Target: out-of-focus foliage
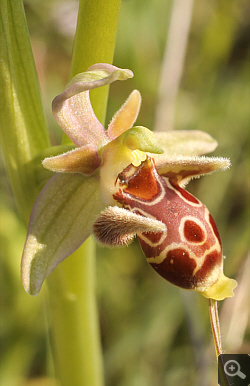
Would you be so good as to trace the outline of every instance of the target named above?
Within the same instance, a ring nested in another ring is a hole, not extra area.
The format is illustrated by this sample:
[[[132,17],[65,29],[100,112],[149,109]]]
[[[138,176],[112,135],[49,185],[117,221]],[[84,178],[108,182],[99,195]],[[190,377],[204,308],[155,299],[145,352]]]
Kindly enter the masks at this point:
[[[219,146],[214,155],[230,157],[232,164],[230,171],[215,174],[190,183],[188,189],[206,204],[216,220],[224,245],[226,275],[238,278],[239,287],[234,298],[224,301],[220,308],[223,336],[223,347],[227,353],[246,353],[250,350],[246,308],[247,281],[245,277],[248,239],[247,215],[247,148],[249,132],[249,61],[247,57],[247,40],[249,36],[249,3],[244,0],[213,0],[208,2],[198,1],[194,3],[193,15],[183,74],[176,104],[175,129],[197,129],[206,131],[218,140]],[[164,385],[207,386],[216,384],[217,371],[214,350],[212,346],[208,312],[208,302],[197,294],[181,291],[158,277],[147,264],[138,245],[135,241],[131,247],[111,250],[98,247],[97,287],[107,386],[160,386]],[[1,206],[0,223],[1,257],[0,284],[1,288],[0,361],[0,386],[54,385],[47,352],[47,326],[43,316],[43,292],[36,298],[29,297],[22,288],[19,272],[20,260],[26,231],[16,211],[4,170],[1,164]],[[122,6],[114,64],[122,68],[129,68],[136,74],[133,79],[121,84],[116,84],[111,88],[108,112],[108,121],[134,87],[142,93],[143,101],[138,123],[153,129],[162,60],[171,12],[171,1],[159,0],[124,0]],[[61,92],[68,80],[77,8],[77,2],[68,0],[25,0],[25,6],[31,38],[45,106],[54,144],[59,144],[61,132],[52,118],[51,103],[53,97]]]

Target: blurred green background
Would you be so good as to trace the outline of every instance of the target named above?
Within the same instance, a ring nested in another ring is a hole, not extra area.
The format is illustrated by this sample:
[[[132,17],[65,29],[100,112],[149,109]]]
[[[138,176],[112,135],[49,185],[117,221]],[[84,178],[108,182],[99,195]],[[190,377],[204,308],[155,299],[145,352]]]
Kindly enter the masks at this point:
[[[165,128],[203,130],[212,135],[219,143],[218,149],[212,155],[230,157],[232,164],[231,170],[191,182],[187,189],[207,205],[217,223],[223,241],[225,260],[224,270],[225,274],[238,280],[239,284],[235,297],[226,300],[219,305],[224,350],[228,353],[250,353],[248,312],[249,274],[249,263],[247,255],[249,237],[247,180],[249,176],[249,61],[249,3],[245,0],[196,0],[193,4],[192,15],[180,82],[174,104],[172,125]],[[148,266],[136,240],[130,247],[121,249],[108,249],[97,247],[97,290],[106,382],[106,386],[212,386],[217,384],[217,368],[209,321],[208,301],[197,294],[179,290],[162,279]],[[29,297],[23,289],[20,279],[20,262],[26,230],[18,214],[6,176],[3,163],[1,161],[0,246],[0,386],[55,386],[48,339],[49,326],[44,315],[44,291],[36,298]],[[117,67],[130,68],[135,74],[134,78],[123,83],[118,82],[111,87],[107,117],[108,121],[134,88],[140,89],[143,100],[141,111],[137,122],[153,130],[155,126],[163,61],[170,23],[173,18],[173,0],[124,0],[122,4],[114,62]],[[25,9],[46,112],[54,144],[60,143],[61,131],[51,116],[51,100],[63,90],[68,80],[78,4],[75,0],[24,0]],[[179,14],[175,30],[180,32],[188,16],[184,11]],[[178,61],[178,43],[174,52]]]

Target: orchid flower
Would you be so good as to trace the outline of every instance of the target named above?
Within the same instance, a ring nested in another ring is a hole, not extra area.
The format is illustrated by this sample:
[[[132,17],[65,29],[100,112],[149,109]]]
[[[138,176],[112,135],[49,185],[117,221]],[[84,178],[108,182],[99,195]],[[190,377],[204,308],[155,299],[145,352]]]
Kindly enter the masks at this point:
[[[128,245],[137,234],[143,251],[150,265],[163,277],[172,283],[182,288],[195,290],[210,298],[220,300],[232,295],[237,282],[224,276],[222,248],[220,237],[214,221],[207,208],[183,188],[191,178],[229,167],[230,163],[228,159],[218,157],[208,158],[200,155],[213,151],[218,143],[207,134],[200,131],[175,131],[155,133],[142,126],[133,126],[137,118],[141,102],[140,91],[134,90],[120,109],[114,116],[106,130],[96,117],[92,108],[89,95],[90,90],[110,84],[117,80],[125,80],[133,76],[132,71],[105,64],[97,64],[92,66],[85,72],[74,77],[64,92],[55,98],[52,104],[53,114],[61,128],[74,144],[76,148],[58,156],[48,157],[43,160],[43,166],[55,173],[42,190],[37,199],[31,214],[30,222],[22,259],[22,279],[25,290],[32,295],[38,294],[45,279],[57,265],[72,253],[93,233],[99,242],[108,246],[119,246]]]

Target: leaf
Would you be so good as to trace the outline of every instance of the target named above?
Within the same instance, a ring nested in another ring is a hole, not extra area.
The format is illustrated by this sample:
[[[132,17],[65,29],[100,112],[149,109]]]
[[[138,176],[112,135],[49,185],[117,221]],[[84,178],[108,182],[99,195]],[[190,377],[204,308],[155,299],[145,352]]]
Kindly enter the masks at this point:
[[[25,17],[22,1],[18,0],[6,1],[8,0],[2,0],[0,10],[0,108],[1,122],[0,124],[1,144],[6,167],[12,188],[17,200],[20,211],[27,222],[33,204],[38,193],[35,173],[33,167],[27,167],[30,161],[40,153],[44,149],[49,146],[49,142],[47,126],[42,104],[38,80],[32,53]]]
[[[55,174],[46,185],[39,195],[33,209],[22,259],[22,280],[25,290],[32,295],[37,295],[45,279],[54,269],[57,265],[77,249],[87,238],[90,234],[93,222],[97,215],[104,207],[99,191],[97,175],[86,177],[79,174]]]

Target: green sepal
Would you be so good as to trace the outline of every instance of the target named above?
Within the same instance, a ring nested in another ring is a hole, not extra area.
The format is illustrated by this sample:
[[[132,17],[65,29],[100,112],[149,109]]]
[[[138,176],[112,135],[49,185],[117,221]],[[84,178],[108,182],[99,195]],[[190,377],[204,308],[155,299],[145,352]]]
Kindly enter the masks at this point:
[[[57,265],[77,249],[87,238],[91,233],[93,221],[104,207],[99,191],[99,181],[97,176],[86,177],[79,174],[66,174],[56,174],[46,185],[39,195],[32,211],[29,228],[22,259],[22,280],[25,290],[32,295],[37,295],[40,290],[44,280],[54,269]]]
[[[204,132],[196,130],[172,130],[174,131],[162,132],[154,132],[155,137],[158,142],[161,146],[164,151],[164,155],[201,155],[214,151],[218,144],[216,140],[214,139],[208,134]]]

